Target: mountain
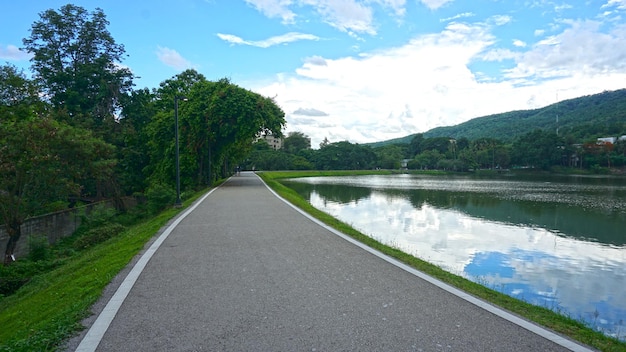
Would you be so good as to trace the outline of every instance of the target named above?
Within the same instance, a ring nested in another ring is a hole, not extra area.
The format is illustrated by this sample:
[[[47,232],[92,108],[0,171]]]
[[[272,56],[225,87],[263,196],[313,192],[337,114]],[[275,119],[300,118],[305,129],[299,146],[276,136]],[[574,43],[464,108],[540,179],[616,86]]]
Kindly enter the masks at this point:
[[[626,134],[626,89],[607,91],[597,94],[566,100],[538,109],[514,111],[474,118],[463,123],[454,126],[438,127],[423,133],[425,138],[442,137],[460,138],[464,137],[472,140],[484,137],[495,138],[506,142],[510,142],[519,136],[537,129],[556,131],[561,135],[570,134],[579,139],[595,137],[596,134],[611,133],[618,135]],[[415,134],[404,137],[368,144],[373,147],[399,143],[410,143]]]

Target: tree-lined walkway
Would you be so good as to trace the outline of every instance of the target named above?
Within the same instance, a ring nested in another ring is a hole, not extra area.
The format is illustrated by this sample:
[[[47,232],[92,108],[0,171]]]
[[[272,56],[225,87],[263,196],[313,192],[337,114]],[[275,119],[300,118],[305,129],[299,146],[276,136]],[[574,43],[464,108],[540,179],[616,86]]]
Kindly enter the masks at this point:
[[[543,337],[461,298],[357,246],[307,218],[271,193],[254,173],[243,173],[232,178],[199,202],[197,207],[162,237],[167,236],[156,251],[148,250],[153,255],[123,301],[109,303],[108,307],[122,304],[110,325],[97,323],[80,346],[84,350],[115,351],[458,351],[544,351],[585,350],[585,348],[550,334]]]

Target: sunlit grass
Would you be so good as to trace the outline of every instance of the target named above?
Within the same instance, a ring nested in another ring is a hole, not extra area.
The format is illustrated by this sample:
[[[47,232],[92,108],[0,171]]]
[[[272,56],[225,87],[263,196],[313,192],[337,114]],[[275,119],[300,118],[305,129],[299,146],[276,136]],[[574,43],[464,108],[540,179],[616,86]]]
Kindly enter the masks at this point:
[[[293,190],[280,183],[280,179],[299,177],[353,175],[349,172],[339,171],[329,171],[322,175],[317,171],[311,172],[299,171],[297,172],[258,172],[259,176],[282,197],[326,224],[355,239],[414,268],[477,297],[496,305],[556,332],[562,334],[580,342],[603,351],[626,351],[626,343],[603,334],[589,327],[579,320],[560,314],[546,307],[541,307],[528,303],[446,271],[435,265],[403,252],[398,249],[381,243],[365,235],[328,214],[314,207]],[[358,174],[365,175],[367,171]]]

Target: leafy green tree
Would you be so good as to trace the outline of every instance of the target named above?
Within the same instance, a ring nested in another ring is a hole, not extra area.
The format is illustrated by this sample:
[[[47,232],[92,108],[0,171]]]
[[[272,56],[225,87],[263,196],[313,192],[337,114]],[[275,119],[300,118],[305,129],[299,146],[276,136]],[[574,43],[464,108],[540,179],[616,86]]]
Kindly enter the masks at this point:
[[[376,155],[370,147],[363,146],[345,141],[340,142],[331,143],[319,149],[316,159],[316,168],[320,170],[350,170],[367,169],[372,168],[376,161]]]
[[[225,78],[215,82],[209,81],[191,69],[163,83],[156,93],[161,99],[157,106],[157,112],[148,126],[150,157],[150,164],[147,170],[151,175],[151,182],[159,182],[172,185],[175,173],[174,122],[174,100],[176,96],[189,98],[179,104],[180,167],[182,188],[193,187],[211,183],[217,175],[226,175],[233,167],[246,158],[257,136],[263,133],[270,133],[279,136],[285,123],[284,113],[273,100],[237,86]]]
[[[24,49],[33,55],[31,61],[36,80],[40,82],[44,93],[60,117],[76,125],[98,130],[106,119],[112,119],[119,110],[121,97],[131,89],[133,76],[130,70],[119,65],[125,52],[123,46],[116,43],[107,29],[108,22],[102,10],[98,9],[90,13],[82,7],[69,4],[60,8],[58,12],[51,9],[40,14],[40,19],[32,25],[30,37],[23,39]]]
[[[10,120],[22,119],[34,115],[39,115],[45,111],[45,104],[39,98],[37,86],[32,80],[27,79],[23,72],[18,70],[15,66],[7,64],[0,67],[0,123]]]
[[[516,139],[512,145],[511,154],[511,160],[514,165],[535,167],[547,170],[552,166],[561,164],[564,147],[563,139],[551,132],[547,132],[537,129]]]
[[[438,151],[433,149],[434,150],[427,150],[423,152],[415,157],[415,163],[411,164],[416,168],[423,169],[437,169],[439,161],[445,159],[445,156]]]
[[[283,148],[286,152],[292,154],[296,155],[303,150],[311,149],[311,139],[302,132],[290,132],[286,138],[284,139]]]
[[[150,164],[149,141],[150,137],[147,130],[148,125],[157,111],[155,95],[147,89],[134,90],[129,96],[124,97],[122,115],[118,126],[112,126],[120,130],[113,142],[117,148],[117,157],[119,161],[116,170],[121,186],[126,194],[131,194],[135,192],[143,192],[148,188],[148,184],[145,173]]]
[[[435,137],[431,138],[427,138],[423,140],[419,148],[423,151],[435,150],[441,154],[446,154],[450,150],[451,138],[445,137]]]
[[[424,139],[424,135],[420,133],[417,133],[411,140],[409,145],[410,157],[414,157],[419,154],[423,151],[422,144],[422,143]]]
[[[387,145],[373,149],[377,156],[378,162],[377,166],[384,169],[399,169],[401,165],[401,161],[406,158],[405,157],[408,151],[408,146],[404,145]]]
[[[47,206],[58,201],[67,201],[70,196],[78,197],[82,195],[85,183],[90,182],[105,184],[112,178],[115,162],[112,158],[113,148],[108,144],[93,136],[90,131],[78,128],[47,118],[30,118],[0,123],[0,216],[9,235],[4,261],[6,265],[12,261],[15,248],[21,234],[20,226],[27,217],[45,212]]]

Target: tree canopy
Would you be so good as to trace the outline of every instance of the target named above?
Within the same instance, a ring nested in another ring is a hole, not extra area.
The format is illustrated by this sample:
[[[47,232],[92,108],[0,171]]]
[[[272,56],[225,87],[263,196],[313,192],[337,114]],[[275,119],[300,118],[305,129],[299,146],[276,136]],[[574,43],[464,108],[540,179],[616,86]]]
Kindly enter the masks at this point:
[[[99,125],[104,119],[112,118],[121,107],[120,102],[121,96],[131,89],[133,76],[130,70],[120,65],[125,52],[123,45],[117,44],[107,29],[108,21],[100,8],[90,13],[82,7],[69,4],[62,7],[58,12],[52,9],[40,13],[40,19],[32,25],[30,37],[23,39],[24,49],[32,55],[32,68],[43,92],[59,115],[76,124],[91,128]]]

